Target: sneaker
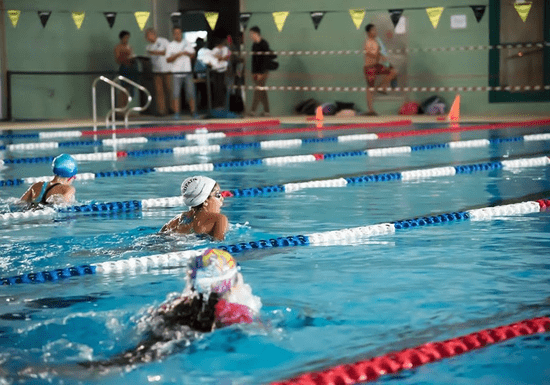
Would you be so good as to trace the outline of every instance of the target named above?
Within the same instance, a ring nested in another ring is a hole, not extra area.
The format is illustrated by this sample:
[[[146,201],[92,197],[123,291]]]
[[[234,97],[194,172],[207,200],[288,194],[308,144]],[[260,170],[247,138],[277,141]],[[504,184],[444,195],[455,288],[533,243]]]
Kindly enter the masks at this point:
[[[247,117],[255,117],[256,115],[256,113],[252,111],[248,112],[245,114]]]
[[[180,114],[178,113],[174,113],[173,118],[175,120],[180,120]]]
[[[192,114],[192,118],[195,120],[201,119],[201,118],[198,113],[197,114],[196,112]]]
[[[269,117],[271,116],[269,112],[263,112],[259,115],[262,117]]]

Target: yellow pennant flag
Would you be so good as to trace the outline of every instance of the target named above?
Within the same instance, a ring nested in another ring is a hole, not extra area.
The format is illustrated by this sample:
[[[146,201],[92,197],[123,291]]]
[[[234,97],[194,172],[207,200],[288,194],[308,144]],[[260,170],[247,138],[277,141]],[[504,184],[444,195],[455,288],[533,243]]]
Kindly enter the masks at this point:
[[[72,16],[73,20],[74,21],[77,28],[78,29],[80,29],[83,22],[85,16],[85,12],[72,12]]]
[[[139,12],[135,12],[135,17],[137,22],[140,29],[141,30],[143,30],[146,24],[150,14],[150,12],[141,12],[137,11]]]
[[[349,12],[354,23],[357,29],[359,29],[362,22],[366,13],[365,10],[359,9],[350,9]]]
[[[279,32],[281,32],[283,28],[287,17],[289,13],[290,12],[274,12],[272,13],[274,20],[274,21]]]
[[[431,8],[426,8],[426,11],[431,22],[434,28],[435,29],[436,29],[440,20],[444,7],[433,7]]]
[[[514,6],[519,15],[523,21],[524,22],[526,22],[526,20],[530,11],[532,4],[531,2],[525,2],[523,3],[514,3]]]
[[[19,10],[8,10],[8,15],[11,22],[14,28],[15,28],[17,24],[21,14],[21,11]]]
[[[205,12],[204,14],[207,21],[212,31],[214,30],[218,20],[219,14],[218,12]]]

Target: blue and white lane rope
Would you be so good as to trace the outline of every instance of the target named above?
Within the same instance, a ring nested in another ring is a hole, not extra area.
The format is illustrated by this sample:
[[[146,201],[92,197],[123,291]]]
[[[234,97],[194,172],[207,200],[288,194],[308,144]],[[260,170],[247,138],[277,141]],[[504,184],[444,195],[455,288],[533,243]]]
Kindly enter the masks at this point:
[[[325,142],[343,142],[377,140],[378,136],[374,134],[356,134],[322,138],[292,139],[218,145],[209,145],[191,146],[157,149],[149,149],[130,151],[106,152],[71,154],[78,161],[96,161],[115,160],[126,157],[142,157],[169,154],[181,155],[194,154],[218,153],[224,150],[240,150],[250,148],[268,149],[298,147],[307,144]],[[458,141],[435,144],[381,148],[377,148],[357,151],[332,154],[324,154],[326,159],[339,157],[365,155],[372,156],[388,156],[419,151],[448,148],[452,149],[465,148],[486,147],[490,145],[508,142],[531,141],[543,141],[550,140],[550,133],[534,134],[515,137]],[[0,160],[0,164],[30,164],[48,162],[53,161],[53,156],[43,156],[39,157],[19,158]],[[288,163],[292,161],[290,157],[273,158],[273,162]]]
[[[353,184],[392,181],[399,180],[408,180],[447,176],[499,169],[514,170],[531,167],[549,166],[550,158],[549,157],[524,158],[466,165],[431,168],[389,173],[373,174],[355,177],[343,177],[325,180],[316,180],[278,185],[223,191],[222,195],[226,197],[252,197],[277,193],[290,193],[298,190],[310,188],[322,188],[345,187]],[[153,198],[141,200],[95,203],[65,207],[56,209],[31,211],[0,214],[0,222],[24,219],[50,217],[58,213],[123,212],[128,212],[145,209],[183,206],[183,196],[172,196],[174,197]]]
[[[340,230],[314,233],[303,235],[297,235],[247,242],[231,245],[216,245],[215,247],[235,254],[250,250],[300,246],[322,246],[345,245],[375,236],[386,235],[413,228],[450,222],[467,221],[485,221],[503,217],[523,215],[544,211],[550,208],[550,200],[539,200],[449,213],[434,215],[367,226],[348,228]],[[151,268],[174,267],[180,267],[185,265],[189,259],[202,253],[202,250],[190,250],[165,254],[141,257],[68,267],[47,271],[17,275],[12,277],[0,278],[0,285],[11,285],[27,283],[42,283],[72,277],[96,274],[123,273],[144,273]]]
[[[89,180],[104,177],[123,177],[147,174],[153,172],[189,172],[193,171],[206,172],[227,168],[244,167],[261,164],[268,165],[277,165],[335,159],[344,157],[367,156],[371,157],[390,156],[407,153],[437,149],[448,148],[452,149],[459,148],[465,148],[484,147],[495,144],[525,140],[530,141],[550,140],[550,134],[537,134],[522,137],[472,140],[466,141],[457,141],[438,144],[432,144],[381,148],[335,153],[327,153],[274,157],[213,163],[206,163],[147,168],[130,170],[107,171],[103,172],[79,174],[79,180]],[[77,161],[84,160],[117,160],[117,154],[113,152],[108,153],[76,154],[72,155]],[[7,186],[14,186],[24,183],[35,183],[39,181],[49,180],[50,176],[42,176],[11,180],[0,180],[0,187]],[[32,162],[52,161],[54,157],[40,157],[36,158],[10,159],[0,160],[0,164],[5,163],[15,163],[19,161]],[[207,150],[214,147],[219,151],[220,146],[192,146],[183,148],[193,151]]]

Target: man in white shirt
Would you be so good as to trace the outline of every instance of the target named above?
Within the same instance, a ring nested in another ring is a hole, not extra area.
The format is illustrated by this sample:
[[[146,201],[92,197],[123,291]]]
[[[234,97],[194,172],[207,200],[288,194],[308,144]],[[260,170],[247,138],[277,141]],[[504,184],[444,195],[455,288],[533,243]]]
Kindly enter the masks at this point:
[[[174,41],[169,43],[166,53],[166,61],[170,64],[173,75],[173,93],[172,106],[175,114],[174,117],[179,120],[180,104],[181,85],[185,84],[186,99],[189,105],[191,114],[196,118],[195,93],[192,72],[191,60],[195,55],[195,50],[187,41],[183,40],[182,30],[176,26],[173,30]],[[186,74],[176,74],[181,72],[189,72]]]
[[[146,49],[151,58],[152,68],[154,80],[157,109],[157,114],[163,116],[167,114],[167,108],[165,94],[170,98],[171,83],[171,79],[169,71],[169,66],[166,60],[166,53],[169,43],[167,39],[160,37],[158,37],[156,31],[152,28],[148,28],[145,33],[145,38],[150,44],[147,45]]]
[[[217,68],[213,68],[212,76],[213,92],[213,108],[224,108],[226,103],[226,96],[227,92],[226,85],[226,73],[228,68],[229,60],[231,56],[231,53],[227,45],[227,40],[225,37],[215,36],[215,42],[216,46],[211,50],[212,57],[216,59],[219,64]]]

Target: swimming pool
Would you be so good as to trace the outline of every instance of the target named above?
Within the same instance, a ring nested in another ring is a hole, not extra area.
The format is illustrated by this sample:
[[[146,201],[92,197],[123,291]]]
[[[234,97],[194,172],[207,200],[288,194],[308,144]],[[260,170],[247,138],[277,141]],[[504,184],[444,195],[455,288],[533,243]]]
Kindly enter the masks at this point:
[[[548,261],[550,218],[545,212],[497,218],[491,221],[467,221],[423,227],[333,245],[254,250],[237,254],[244,277],[262,299],[262,324],[218,330],[160,361],[105,375],[86,376],[69,370],[76,362],[107,358],[135,345],[140,339],[135,325],[148,307],[160,304],[169,293],[183,289],[184,266],[154,269],[145,274],[120,273],[75,277],[53,283],[2,286],[0,292],[0,376],[5,383],[114,383],[245,384],[266,383],[356,360],[550,313]],[[352,184],[342,187],[306,188],[291,192],[227,198],[223,209],[232,224],[224,245],[290,235],[317,233],[487,206],[533,194],[550,198],[549,166],[514,169],[495,169],[451,176]],[[205,241],[155,235],[159,228],[183,208],[165,207],[114,213],[60,213],[53,218],[6,222],[1,230],[0,275],[4,277],[24,273],[163,253],[207,246]],[[333,178],[549,155],[550,140],[507,142],[472,148],[444,148],[385,156],[350,156],[314,162],[213,169],[207,175],[217,180],[224,191],[326,178]],[[379,380],[395,380],[404,384],[543,383],[550,377],[550,337],[548,333],[514,340]],[[251,148],[221,152],[124,158],[80,163],[80,173],[309,154],[346,152],[378,148],[509,137],[544,132],[549,128],[528,127],[349,142],[319,142],[284,148]],[[143,175],[76,181],[77,197],[80,203],[130,200],[177,196],[182,179],[197,172],[152,173]],[[48,163],[4,165],[0,180],[50,174]],[[201,144],[216,144],[294,138],[319,138],[318,132],[298,135],[257,136],[234,139],[211,139]],[[47,364],[61,372],[30,380],[15,374],[22,368]],[[25,191],[26,185],[0,188],[2,210]],[[190,144],[178,141],[131,144],[122,149],[128,151]],[[411,130],[411,126],[368,130],[372,132]],[[37,150],[32,156],[57,154],[49,150]],[[360,134],[365,130],[351,130],[344,134]],[[84,152],[75,146],[66,152]],[[9,158],[26,154],[5,153]],[[345,135],[341,132],[321,135]]]

